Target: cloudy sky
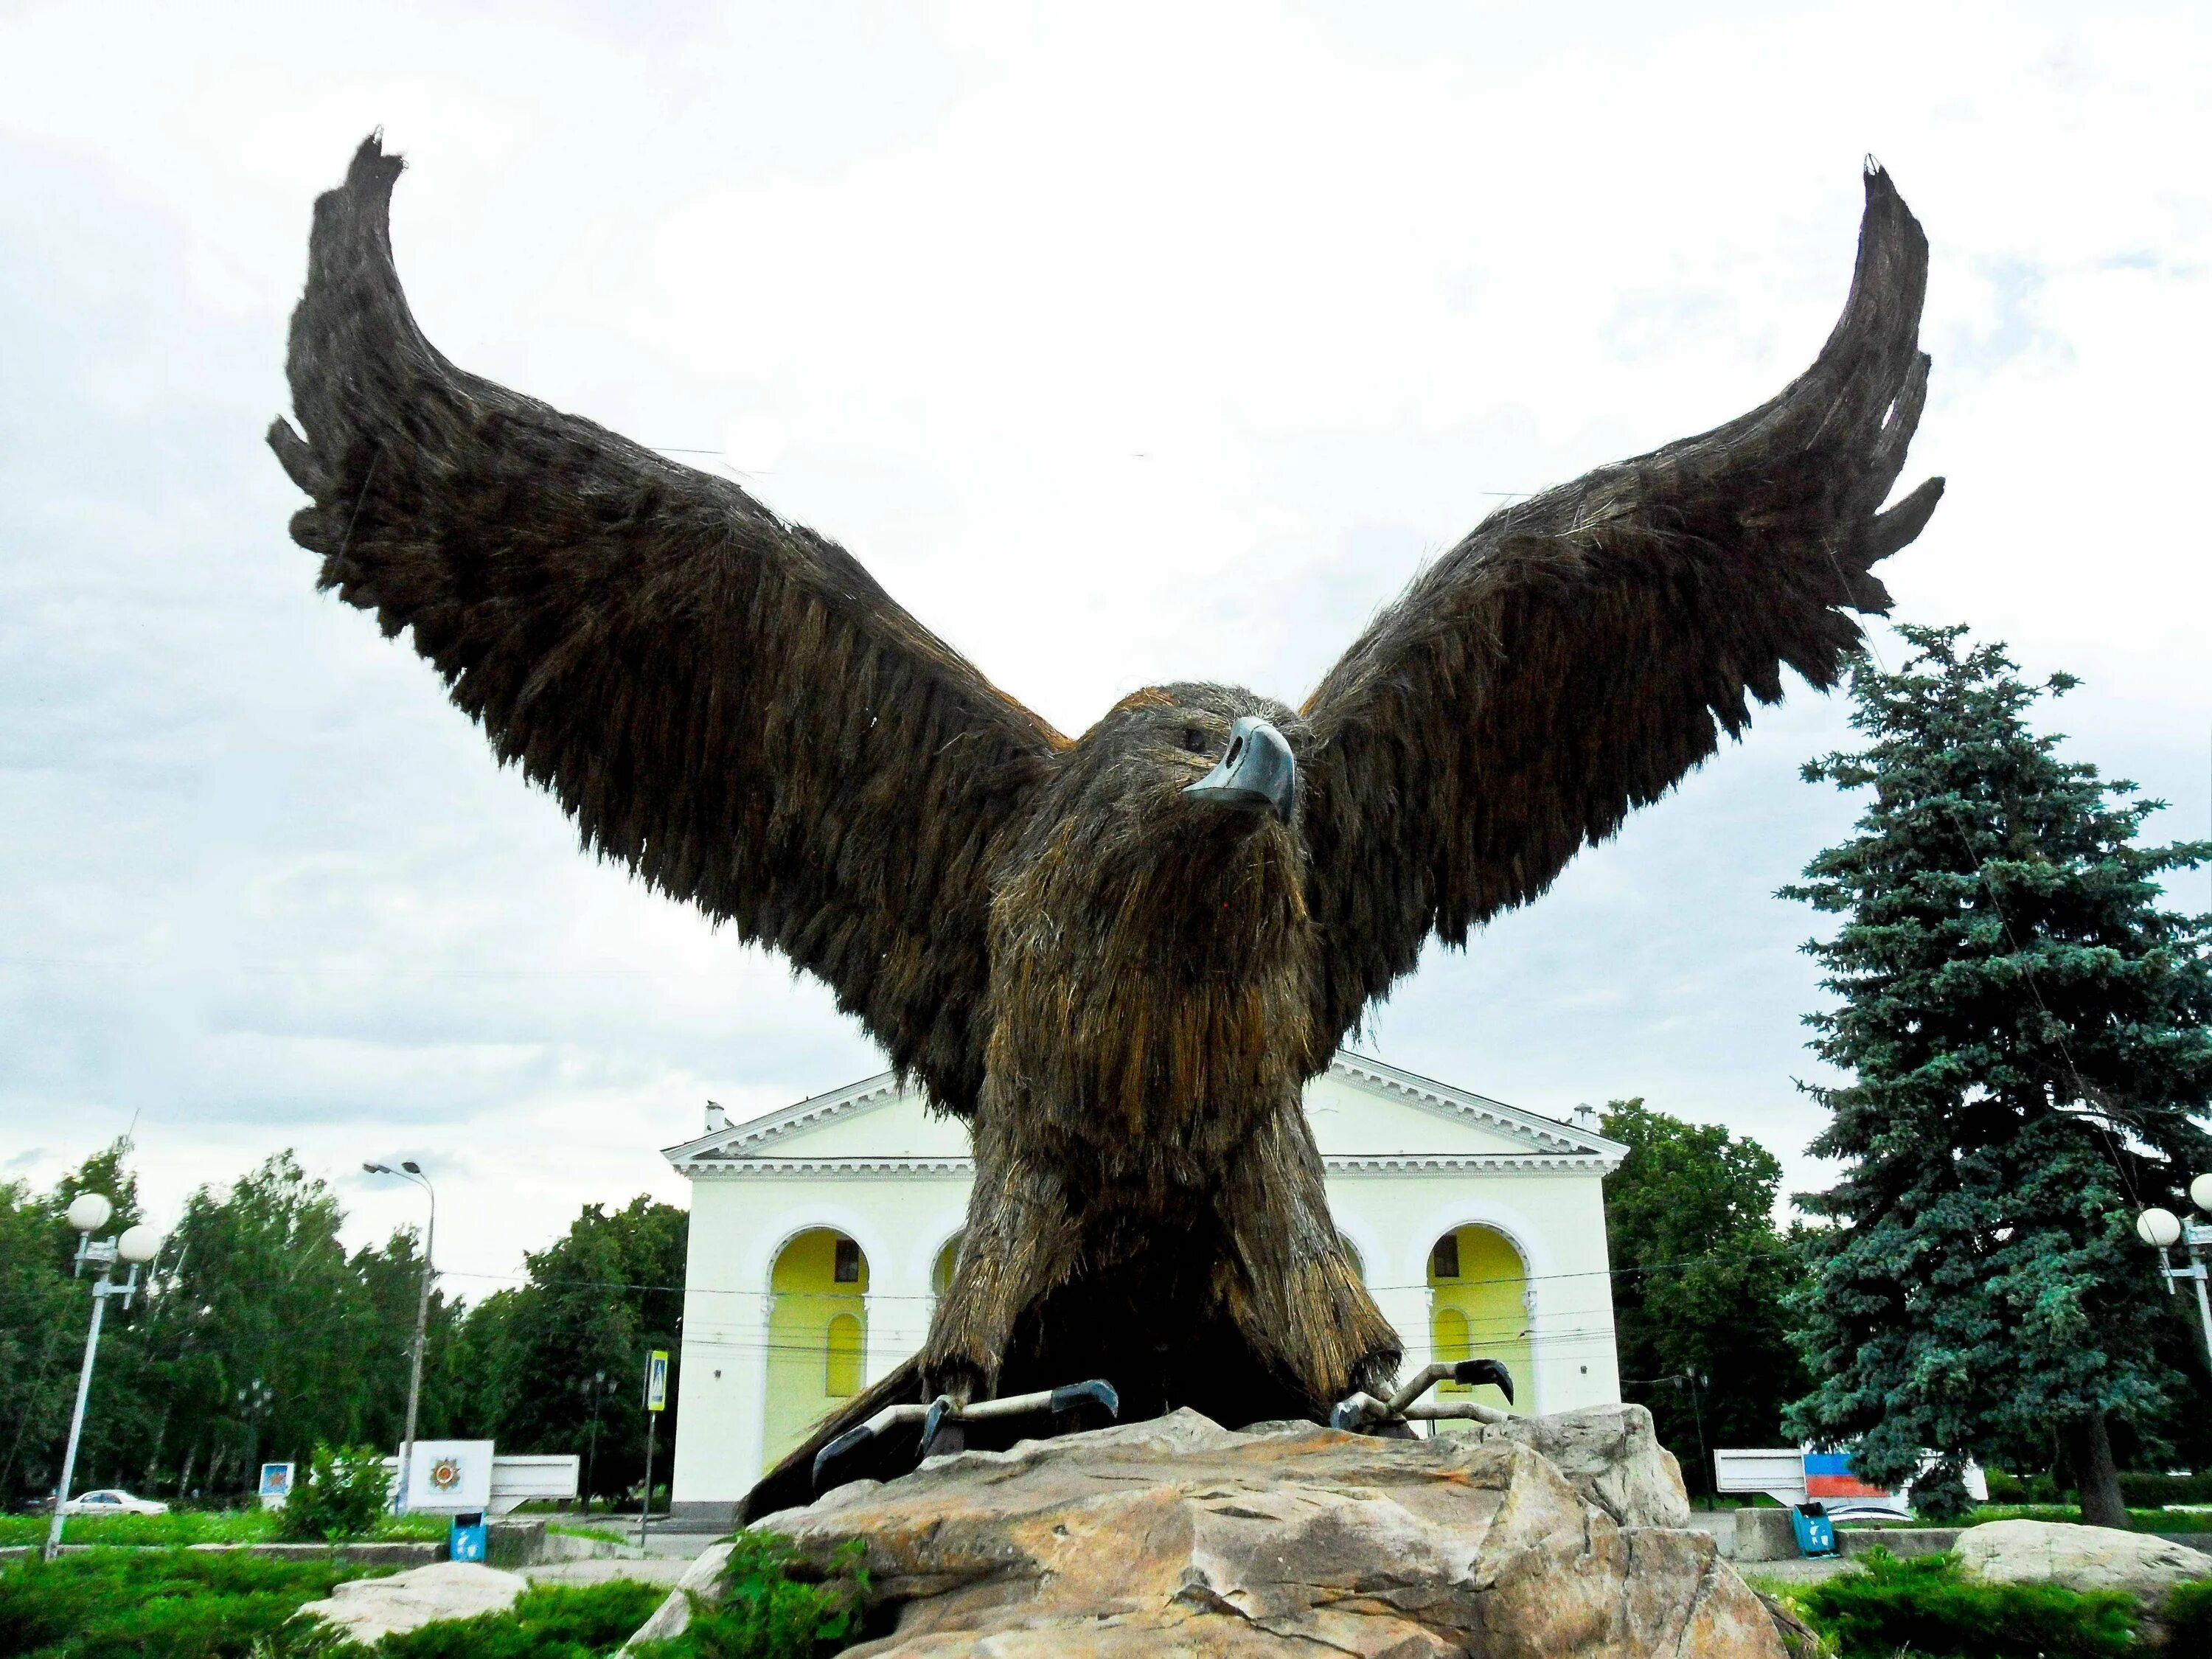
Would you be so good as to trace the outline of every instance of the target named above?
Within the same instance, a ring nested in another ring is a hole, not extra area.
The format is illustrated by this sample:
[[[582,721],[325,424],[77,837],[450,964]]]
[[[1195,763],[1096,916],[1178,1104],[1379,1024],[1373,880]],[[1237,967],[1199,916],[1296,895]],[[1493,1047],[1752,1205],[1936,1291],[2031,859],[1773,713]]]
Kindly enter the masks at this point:
[[[1170,677],[1238,680],[1294,702],[1409,575],[1504,500],[1716,423],[1766,398],[1811,359],[1844,294],[1867,152],[1892,168],[1935,246],[1923,339],[1936,363],[1912,471],[1951,479],[1932,529],[1886,570],[1905,619],[1966,622],[2087,682],[2057,713],[2080,751],[2172,801],[2154,834],[2204,834],[2211,708],[2201,484],[2212,372],[2212,15],[2197,5],[1041,6],[156,5],[0,7],[0,1176],[43,1181],[133,1124],[157,1215],[283,1146],[338,1181],[362,1237],[413,1216],[410,1200],[353,1174],[362,1157],[418,1157],[441,1184],[443,1259],[467,1294],[494,1287],[587,1200],[683,1193],[655,1149],[696,1133],[708,1096],[746,1116],[878,1069],[880,1056],[821,990],[582,855],[554,805],[501,771],[413,653],[313,586],[313,563],[284,533],[297,498],[264,449],[312,203],[373,126],[411,161],[394,210],[398,262],[429,335],[463,365],[742,479],[775,507],[844,540],[915,612],[1065,731],[1081,731],[1123,692]],[[1392,1061],[1550,1114],[1627,1094],[1757,1136],[1814,1182],[1802,1013],[1818,1004],[1805,910],[1771,896],[1856,811],[1795,768],[1848,738],[1840,703],[1801,695],[1465,954],[1432,952],[1376,1020],[1367,1047]]]

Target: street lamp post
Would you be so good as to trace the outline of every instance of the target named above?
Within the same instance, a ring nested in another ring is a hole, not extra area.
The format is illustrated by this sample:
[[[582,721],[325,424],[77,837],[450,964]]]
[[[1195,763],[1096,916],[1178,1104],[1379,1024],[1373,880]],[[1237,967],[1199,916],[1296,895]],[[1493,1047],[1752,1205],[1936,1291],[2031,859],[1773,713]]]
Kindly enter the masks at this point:
[[[102,1194],[83,1192],[72,1201],[66,1212],[70,1224],[81,1235],[74,1273],[81,1278],[87,1265],[97,1266],[100,1276],[92,1285],[93,1303],[88,1339],[48,1534],[41,1556],[49,1562],[58,1556],[106,1300],[109,1297],[121,1296],[126,1310],[138,1285],[138,1270],[157,1255],[162,1240],[155,1230],[143,1224],[129,1228],[113,1240],[94,1241],[91,1236],[106,1224],[112,1214],[112,1203]],[[118,1285],[112,1279],[112,1266],[119,1261],[130,1266],[126,1281]]]
[[[2185,1223],[2169,1210],[2155,1207],[2144,1210],[2136,1219],[2136,1231],[2143,1242],[2159,1250],[2169,1293],[2172,1295],[2174,1280],[2193,1279],[2208,1356],[2212,1358],[2212,1297],[2208,1297],[2208,1256],[2212,1256],[2212,1225],[2202,1221]],[[2212,1214],[2212,1172],[2197,1176],[2189,1188],[2191,1202],[2201,1214]],[[2178,1243],[2183,1244],[2190,1265],[2177,1269],[2166,1252]]]
[[[363,1163],[363,1170],[370,1174],[399,1175],[423,1188],[429,1200],[429,1213],[424,1243],[423,1262],[412,1346],[404,1432],[398,1460],[395,1510],[406,1512],[412,1453],[417,1430],[419,1395],[426,1335],[428,1307],[434,1275],[435,1200],[434,1188],[416,1161],[404,1159],[396,1170],[380,1164]]]

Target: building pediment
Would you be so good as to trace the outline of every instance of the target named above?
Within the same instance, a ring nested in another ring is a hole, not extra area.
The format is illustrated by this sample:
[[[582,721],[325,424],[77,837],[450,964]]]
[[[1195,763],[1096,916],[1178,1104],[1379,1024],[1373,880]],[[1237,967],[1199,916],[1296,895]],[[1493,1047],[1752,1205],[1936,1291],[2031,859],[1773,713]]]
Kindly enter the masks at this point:
[[[1305,1090],[1305,1107],[1327,1169],[1343,1174],[1441,1173],[1452,1171],[1607,1173],[1618,1165],[1626,1149],[1581,1125],[1562,1122],[1359,1055],[1343,1052]],[[923,1097],[886,1072],[663,1150],[675,1169],[693,1179],[837,1174],[896,1177],[963,1176],[973,1173],[967,1127],[958,1120],[930,1110]]]

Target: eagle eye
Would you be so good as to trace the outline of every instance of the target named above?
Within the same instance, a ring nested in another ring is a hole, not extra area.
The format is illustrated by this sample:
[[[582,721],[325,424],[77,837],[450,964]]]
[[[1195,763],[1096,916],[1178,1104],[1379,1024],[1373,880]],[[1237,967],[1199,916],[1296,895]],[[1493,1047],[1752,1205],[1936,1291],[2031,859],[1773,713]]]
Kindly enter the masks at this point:
[[[1207,733],[1200,726],[1187,726],[1182,730],[1180,736],[1181,747],[1194,754],[1204,755],[1211,747]]]

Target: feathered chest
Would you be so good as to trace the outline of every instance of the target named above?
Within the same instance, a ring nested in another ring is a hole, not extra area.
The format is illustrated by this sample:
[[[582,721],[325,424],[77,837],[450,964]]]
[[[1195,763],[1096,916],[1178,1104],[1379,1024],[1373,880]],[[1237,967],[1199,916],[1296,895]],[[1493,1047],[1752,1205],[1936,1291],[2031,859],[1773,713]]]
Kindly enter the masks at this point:
[[[1146,846],[1131,825],[1069,818],[1024,843],[994,888],[986,1077],[979,1117],[1101,1179],[1147,1188],[1212,1188],[1269,1110],[1291,1097],[1316,1062],[1316,933],[1305,907],[1298,843],[1285,826],[1211,845],[1185,838]]]

